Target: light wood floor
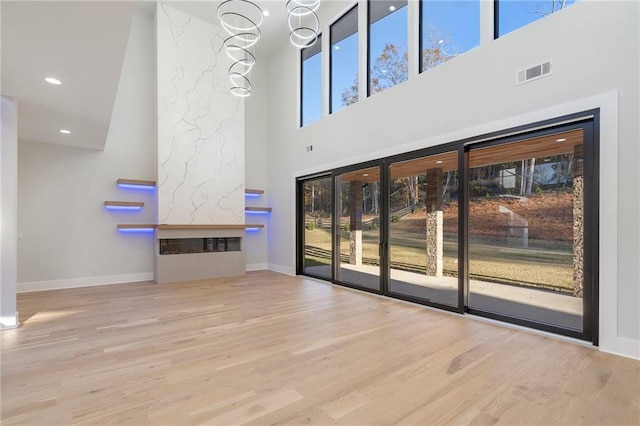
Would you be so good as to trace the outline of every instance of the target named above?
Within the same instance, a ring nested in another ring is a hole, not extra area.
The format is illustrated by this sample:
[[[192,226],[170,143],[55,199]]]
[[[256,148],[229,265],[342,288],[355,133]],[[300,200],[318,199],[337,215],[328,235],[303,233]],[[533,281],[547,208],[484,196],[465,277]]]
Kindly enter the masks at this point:
[[[2,424],[66,425],[75,423],[144,425],[221,424],[409,424],[640,424],[640,362],[602,353],[594,349],[299,278],[258,271],[239,278],[166,285],[143,283],[21,294],[18,303],[23,326],[2,332]]]

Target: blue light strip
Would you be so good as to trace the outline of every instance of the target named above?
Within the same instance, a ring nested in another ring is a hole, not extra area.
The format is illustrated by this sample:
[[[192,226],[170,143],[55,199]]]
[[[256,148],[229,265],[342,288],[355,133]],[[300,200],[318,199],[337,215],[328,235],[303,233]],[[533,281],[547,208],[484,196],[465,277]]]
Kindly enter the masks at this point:
[[[250,198],[259,198],[261,195],[262,194],[250,193],[245,193],[245,197]]]
[[[131,211],[137,211],[142,210],[143,206],[122,206],[110,205],[106,205],[105,208],[109,210]]]
[[[254,214],[263,215],[267,215],[271,212],[265,211],[245,211],[246,214]]]
[[[263,228],[255,227],[247,227],[246,230],[248,232],[256,232],[261,230]]]
[[[155,228],[119,228],[118,230],[119,232],[128,233],[151,233],[155,232]]]
[[[123,189],[147,190],[151,191],[155,190],[155,186],[149,185],[143,185],[127,184],[119,183],[118,186],[119,187]]]

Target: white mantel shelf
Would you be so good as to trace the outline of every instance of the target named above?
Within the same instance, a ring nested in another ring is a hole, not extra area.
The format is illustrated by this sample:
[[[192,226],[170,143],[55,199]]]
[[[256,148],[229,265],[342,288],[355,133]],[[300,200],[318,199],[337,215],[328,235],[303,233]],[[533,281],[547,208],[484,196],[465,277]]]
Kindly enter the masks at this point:
[[[203,224],[161,224],[156,227],[161,230],[180,229],[195,229],[193,230],[202,229],[235,229],[258,228],[263,228],[265,225],[243,224],[209,224],[211,225]]]
[[[223,230],[232,229],[260,228],[264,228],[264,224],[199,224],[162,224],[158,225],[148,224],[120,224],[117,229],[129,229],[154,228],[162,230],[183,230],[190,229],[194,230],[203,229],[219,229]]]

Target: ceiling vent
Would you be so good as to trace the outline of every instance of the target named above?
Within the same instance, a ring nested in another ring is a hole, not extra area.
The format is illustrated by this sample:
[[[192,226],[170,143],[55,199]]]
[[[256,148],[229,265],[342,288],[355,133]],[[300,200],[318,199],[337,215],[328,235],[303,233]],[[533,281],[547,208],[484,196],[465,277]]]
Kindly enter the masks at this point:
[[[517,85],[535,80],[551,74],[552,70],[552,64],[550,60],[545,62],[517,72],[517,79],[516,83]]]

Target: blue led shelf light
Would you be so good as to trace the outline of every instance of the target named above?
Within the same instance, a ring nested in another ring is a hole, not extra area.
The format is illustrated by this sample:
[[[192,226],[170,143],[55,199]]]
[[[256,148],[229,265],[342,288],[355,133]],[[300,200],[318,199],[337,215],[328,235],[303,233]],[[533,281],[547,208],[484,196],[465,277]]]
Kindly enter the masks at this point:
[[[118,187],[125,189],[148,190],[155,190],[156,185],[155,181],[138,180],[126,179],[118,179],[117,183]]]

